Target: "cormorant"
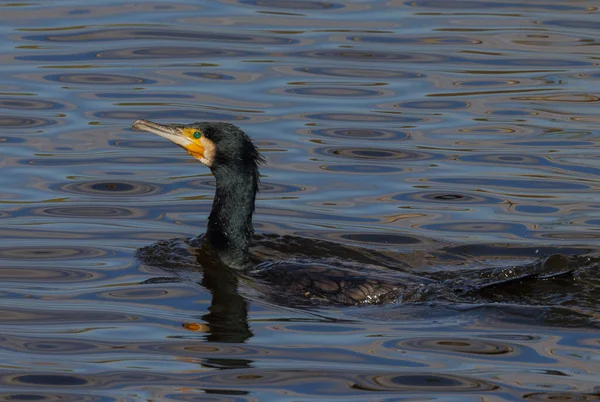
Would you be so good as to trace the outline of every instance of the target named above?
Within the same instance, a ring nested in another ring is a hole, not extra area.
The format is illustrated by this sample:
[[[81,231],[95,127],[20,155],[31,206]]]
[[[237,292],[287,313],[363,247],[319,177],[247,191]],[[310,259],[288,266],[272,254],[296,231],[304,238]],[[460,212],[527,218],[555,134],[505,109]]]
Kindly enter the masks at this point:
[[[372,278],[354,269],[346,267],[334,267],[325,263],[306,261],[286,261],[266,262],[255,266],[249,259],[249,249],[254,231],[252,223],[256,194],[259,188],[259,167],[265,161],[249,137],[236,125],[220,122],[199,122],[186,125],[173,124],[164,125],[146,120],[138,120],[133,123],[132,128],[159,135],[177,144],[211,170],[216,180],[216,191],[202,246],[204,253],[216,254],[227,267],[241,271],[248,276],[274,284],[295,295],[313,300],[347,304],[378,303],[395,299],[405,286],[387,278]]]

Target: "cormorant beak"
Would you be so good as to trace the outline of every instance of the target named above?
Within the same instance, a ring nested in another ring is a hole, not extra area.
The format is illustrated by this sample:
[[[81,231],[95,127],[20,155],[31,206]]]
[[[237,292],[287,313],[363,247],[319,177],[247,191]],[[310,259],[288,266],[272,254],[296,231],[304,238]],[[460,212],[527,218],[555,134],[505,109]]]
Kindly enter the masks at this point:
[[[163,125],[147,120],[138,120],[133,123],[132,128],[139,130],[146,131],[163,137],[184,148],[189,154],[203,162],[205,149],[200,141],[194,141],[189,134],[183,125]]]

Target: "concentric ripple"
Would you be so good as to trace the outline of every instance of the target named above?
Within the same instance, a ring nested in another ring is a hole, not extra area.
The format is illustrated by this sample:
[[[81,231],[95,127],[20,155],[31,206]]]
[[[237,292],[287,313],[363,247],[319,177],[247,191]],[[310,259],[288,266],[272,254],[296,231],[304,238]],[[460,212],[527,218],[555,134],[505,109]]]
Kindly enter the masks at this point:
[[[533,165],[531,166],[549,165],[548,161],[542,158],[531,155],[515,154],[488,154],[486,155],[472,155],[461,157],[460,160],[464,162],[489,163],[497,164],[518,165]]]
[[[261,182],[259,188],[260,193],[265,194],[285,194],[300,193],[306,191],[306,187],[303,187],[290,184],[281,183],[265,182]]]
[[[166,290],[158,287],[140,287],[138,288],[124,289],[101,293],[96,296],[104,299],[115,300],[156,300],[178,297],[193,296],[194,293],[191,289],[187,291],[175,288]]]
[[[487,187],[499,187],[517,189],[557,190],[586,190],[590,188],[590,186],[580,183],[565,181],[543,180],[529,180],[507,179],[485,177],[474,177],[472,178],[435,178],[431,180],[433,182],[466,186],[465,185]]]
[[[484,204],[500,204],[504,202],[502,199],[483,195],[456,191],[448,192],[427,191],[425,192],[402,193],[391,196],[393,197],[390,198],[397,201],[425,203],[464,204],[475,204],[479,205]]]
[[[197,59],[201,58],[226,57],[258,57],[261,53],[248,51],[219,48],[209,48],[187,47],[180,46],[162,47],[157,47],[138,48],[114,50],[108,50],[99,54],[98,57],[111,60],[148,59],[171,59],[175,58],[180,59],[190,58]]]
[[[473,222],[455,222],[436,224],[430,224],[421,226],[421,228],[442,233],[445,232],[468,233],[509,233],[521,237],[526,237],[529,231],[526,226],[520,224],[504,222],[491,222],[475,221]]]
[[[27,36],[23,39],[34,41],[39,40],[54,42],[105,41],[112,41],[117,40],[122,41],[130,39],[155,40],[168,40],[198,42],[204,41],[209,42],[226,42],[249,43],[265,45],[280,45],[293,44],[298,41],[287,37],[259,35],[246,35],[233,32],[225,32],[185,30],[162,27],[157,27],[150,29],[140,27],[135,29],[129,28],[122,28],[102,29],[86,31],[78,31],[74,33],[67,33],[48,35],[35,35]]]
[[[89,195],[113,197],[122,197],[146,195],[156,195],[164,190],[160,187],[149,183],[136,181],[106,181],[84,181],[73,183],[67,183],[56,186],[52,186],[52,190],[74,194],[83,195]]]
[[[41,99],[17,98],[0,98],[0,108],[9,109],[15,109],[38,110],[55,110],[64,109],[65,105],[61,103],[57,102],[40,100]]]
[[[42,268],[27,267],[19,266],[14,268],[3,266],[0,272],[0,280],[14,282],[20,282],[31,283],[35,281],[46,284],[62,282],[68,282],[70,283],[84,281],[98,280],[100,275],[94,272],[84,270],[80,268],[72,269],[68,269],[53,267],[48,269]],[[21,256],[18,252],[17,257]],[[11,258],[10,254],[6,257]]]
[[[16,116],[12,115],[8,116],[4,116],[0,115],[0,128],[5,129],[30,128],[35,128],[51,126],[59,123],[54,120],[44,118]]]
[[[324,76],[341,77],[364,78],[374,79],[372,77],[377,77],[379,79],[410,79],[422,77],[424,76],[422,74],[411,72],[390,70],[368,69],[361,69],[345,67],[299,67],[294,69],[295,72]]]
[[[503,343],[469,338],[413,338],[408,340],[397,342],[396,347],[405,349],[409,349],[422,351],[423,350],[437,352],[447,352],[477,355],[495,355],[518,354],[518,350],[516,346]]]
[[[104,206],[80,206],[60,207],[44,208],[38,211],[32,211],[33,214],[66,217],[91,218],[108,218],[131,217],[134,215],[140,215],[127,208]]]
[[[42,77],[46,80],[55,82],[76,84],[95,85],[147,85],[156,83],[157,81],[143,78],[122,75],[108,74],[85,74],[82,73],[78,74],[49,74]]]
[[[443,110],[451,110],[466,109],[471,106],[469,102],[462,101],[440,100],[431,101],[414,101],[406,102],[395,105],[395,107],[409,109],[430,110],[434,110],[438,111]]]
[[[481,380],[476,379],[475,377],[457,376],[449,374],[415,373],[413,374],[396,374],[361,376],[363,380],[352,386],[353,388],[371,391],[412,391],[447,392],[447,393],[471,391],[491,391],[499,388],[497,385]]]
[[[294,88],[286,89],[284,92],[289,94],[322,97],[374,97],[381,96],[382,92],[378,91],[358,88],[336,87],[306,87],[302,88]]]
[[[332,138],[339,138],[361,140],[395,140],[399,141],[408,139],[410,136],[407,132],[398,130],[358,128],[327,128],[325,129],[313,129],[305,131],[307,135],[313,135]]]
[[[328,164],[330,165],[321,165],[320,168],[324,170],[335,172],[343,173],[356,174],[397,174],[405,170],[402,168],[384,165],[366,164],[338,164],[334,165]]]
[[[320,10],[325,11],[343,8],[346,7],[342,4],[330,2],[308,1],[301,1],[293,0],[289,1],[285,0],[240,0],[239,3],[244,4],[258,6],[262,7],[283,9],[290,10]]]
[[[396,151],[395,150],[372,148],[337,148],[325,147],[315,149],[314,152],[319,155],[334,156],[347,159],[381,160],[398,160],[407,161],[405,160],[416,161],[434,159],[433,155],[420,152],[416,152],[400,150]]]
[[[83,259],[89,259],[108,255],[108,251],[97,248],[85,247],[81,246],[77,247],[62,247],[58,246],[48,247],[25,247],[0,248],[0,259],[9,260],[60,260]]]
[[[341,113],[316,113],[303,116],[304,118],[317,120],[332,121],[339,121],[369,123],[414,123],[422,122],[426,121],[422,118],[403,116],[395,114],[363,114],[357,113],[355,114]]]

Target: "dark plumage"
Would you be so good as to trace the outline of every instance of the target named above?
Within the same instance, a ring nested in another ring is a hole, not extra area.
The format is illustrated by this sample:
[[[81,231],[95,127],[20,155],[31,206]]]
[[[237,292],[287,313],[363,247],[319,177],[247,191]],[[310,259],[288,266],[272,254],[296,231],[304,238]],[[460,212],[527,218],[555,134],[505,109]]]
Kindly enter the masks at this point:
[[[401,289],[406,290],[406,286],[383,278],[372,278],[356,270],[333,266],[317,261],[288,261],[265,262],[256,266],[249,262],[249,249],[253,235],[252,217],[255,206],[255,199],[259,184],[259,167],[264,160],[250,138],[240,129],[232,124],[203,122],[184,125],[163,125],[144,120],[137,120],[132,127],[165,137],[183,148],[191,155],[210,168],[216,180],[216,191],[206,231],[196,255],[202,258],[203,265],[209,264],[213,270],[211,256],[216,254],[221,264],[243,271],[257,281],[281,288],[283,297],[323,302],[333,302],[345,304],[377,303],[394,299]],[[146,261],[157,261],[152,252],[155,247],[138,255],[144,255]],[[169,249],[171,242],[159,244],[158,251],[164,246]],[[166,253],[172,255],[180,250],[176,248]]]
[[[215,251],[226,265],[238,269],[246,268],[248,262],[248,251],[253,234],[252,217],[255,206],[255,199],[259,184],[259,165],[264,163],[264,159],[250,139],[241,129],[232,124],[219,122],[199,122],[186,125],[162,125],[144,120],[139,120],[132,124],[134,128],[145,130],[164,137],[176,143],[197,159],[210,168],[216,180],[216,189],[212,209],[209,217],[205,239],[206,245]]]
[[[195,123],[187,127],[199,128],[207,139],[213,142],[216,150],[211,168],[216,180],[216,190],[212,208],[208,221],[206,236],[211,246],[216,249],[227,264],[236,268],[245,266],[247,262],[247,255],[253,233],[252,217],[255,207],[255,199],[259,184],[259,166],[264,160],[248,136],[236,126],[226,123]]]

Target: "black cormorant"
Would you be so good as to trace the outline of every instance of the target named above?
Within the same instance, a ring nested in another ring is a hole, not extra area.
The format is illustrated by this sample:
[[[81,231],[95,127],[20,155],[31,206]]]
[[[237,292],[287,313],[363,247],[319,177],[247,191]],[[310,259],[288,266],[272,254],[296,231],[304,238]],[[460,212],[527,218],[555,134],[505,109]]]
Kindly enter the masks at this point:
[[[181,147],[211,170],[216,180],[216,191],[202,247],[212,251],[228,267],[242,271],[252,277],[274,283],[297,296],[313,300],[347,304],[378,303],[394,299],[405,286],[382,278],[375,279],[362,272],[345,267],[335,267],[319,262],[285,261],[270,262],[254,265],[249,258],[249,249],[254,231],[252,223],[256,194],[259,188],[259,167],[265,161],[249,137],[239,128],[232,124],[219,122],[199,122],[186,125],[164,125],[146,120],[138,120],[133,123],[133,128],[156,134],[173,142]]]

